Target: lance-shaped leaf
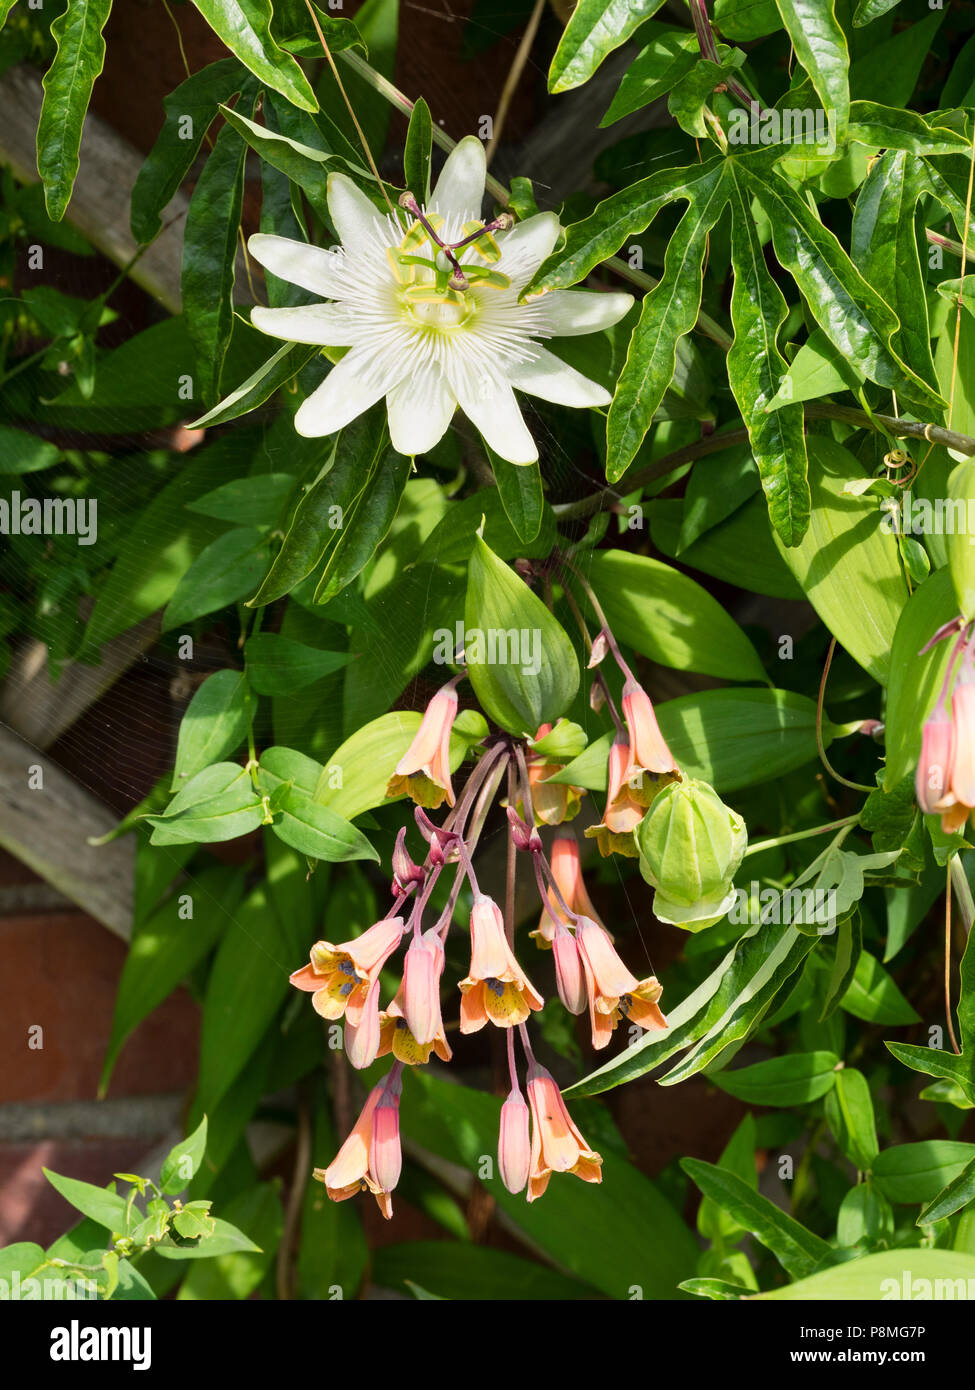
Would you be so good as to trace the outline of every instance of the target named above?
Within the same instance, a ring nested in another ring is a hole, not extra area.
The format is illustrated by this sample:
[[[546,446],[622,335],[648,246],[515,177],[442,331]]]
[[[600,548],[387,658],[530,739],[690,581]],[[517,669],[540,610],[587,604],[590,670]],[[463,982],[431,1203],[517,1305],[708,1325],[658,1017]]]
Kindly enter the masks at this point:
[[[781,17],[799,61],[809,76],[827,114],[831,128],[839,143],[845,139],[850,104],[849,89],[849,53],[844,32],[836,17],[834,0],[776,0]]]
[[[315,603],[326,603],[333,598],[362,571],[386,536],[394,519],[412,469],[412,460],[388,448],[375,455],[371,473],[345,516],[339,537],[327,559],[315,593]]]
[[[534,734],[541,723],[553,722],[569,708],[578,690],[579,672],[577,656],[562,626],[526,583],[478,537],[469,562],[465,617],[465,655],[470,682],[484,711],[508,732]]]
[[[915,228],[915,210],[918,199],[927,191],[925,168],[919,159],[902,150],[888,149],[873,166],[858,194],[851,232],[851,256],[854,264],[897,314],[901,325],[891,341],[896,352],[934,390],[938,382],[931,353],[925,279],[919,258]]]
[[[233,292],[238,235],[243,197],[246,144],[232,127],[226,125],[220,132],[193,193],[185,224],[181,286],[187,324],[196,353],[200,393],[208,404],[219,395],[223,365],[233,326]]]
[[[309,111],[316,111],[319,107],[313,91],[296,60],[278,46],[271,34],[272,0],[191,0],[226,46],[255,76],[300,108]]]
[[[354,504],[388,448],[384,410],[375,407],[361,416],[338,435],[318,477],[299,502],[281,548],[260,588],[248,606],[260,607],[283,596],[314,571],[338,542],[347,512]]]
[[[939,155],[965,152],[970,144],[963,135],[943,125],[932,124],[931,120],[905,109],[885,106],[871,101],[856,101],[851,104],[847,139],[870,147],[906,151],[916,154]]]
[[[731,314],[735,337],[727,359],[730,386],[746,424],[768,505],[771,523],[787,547],[799,544],[808,529],[811,503],[807,475],[807,457],[801,404],[788,404],[771,413],[767,409],[788,366],[778,347],[777,336],[787,313],[786,301],[768,271],[750,203],[733,172],[730,180],[732,209],[732,263],[734,274]]]
[[[409,121],[404,152],[404,170],[406,185],[423,206],[430,203],[430,178],[432,147],[432,117],[427,103],[421,96],[415,103]]]
[[[865,27],[897,5],[900,0],[859,0],[853,18],[854,27]]]
[[[579,0],[566,27],[551,64],[548,80],[549,91],[555,93],[567,91],[586,82],[609,54],[628,40],[640,25],[662,7],[664,0]]]
[[[249,412],[269,399],[275,391],[289,382],[319,351],[318,347],[301,344],[285,343],[246,380],[209,411],[191,424],[188,428],[199,428],[227,423]]]
[[[545,261],[521,297],[525,299],[539,291],[569,287],[581,281],[599,264],[617,251],[627,238],[647,229],[659,211],[669,203],[681,198],[694,199],[699,185],[710,185],[723,163],[719,157],[702,165],[663,170],[640,181],[601,202],[589,217],[566,228],[564,244]]]
[[[131,194],[130,222],[133,235],[140,244],[151,241],[161,230],[161,214],[193,166],[207,131],[217,113],[218,106],[240,92],[247,73],[236,59],[228,58],[211,64],[191,76],[163,99],[165,118],[163,126],[138,175]]]
[[[745,186],[756,198],[771,223],[774,249],[779,262],[793,276],[818,323],[837,349],[874,382],[940,413],[946,403],[904,363],[890,344],[899,326],[896,315],[877,291],[861,275],[832,232],[827,230],[788,182],[773,172],[763,176],[754,163],[742,158],[739,171]]]
[[[226,121],[261,158],[283,173],[304,191],[313,210],[323,219],[327,219],[326,183],[329,167],[335,163],[335,158],[317,148],[301,143],[251,120],[229,107],[221,106],[220,110]]]
[[[728,952],[709,976],[675,1008],[668,1011],[668,1030],[652,1032],[567,1090],[567,1097],[596,1095],[657,1068],[678,1052],[686,1052],[681,1061],[662,1078],[662,1084],[674,1084],[705,1068],[733,1043],[748,1038],[787,981],[799,970],[817,939],[790,926],[768,923],[751,927]]]
[[[693,1159],[681,1160],[681,1166],[704,1195],[729,1214],[773,1254],[785,1271],[794,1279],[807,1278],[821,1267],[830,1263],[834,1257],[830,1246],[735,1174],[716,1165]]]
[[[37,167],[43,183],[47,213],[53,221],[59,221],[65,213],[77,174],[83,125],[95,80],[102,71],[106,49],[102,32],[111,11],[112,0],[73,0],[51,24],[51,34],[57,46],[57,52],[43,80],[44,95],[37,130]]]
[[[691,33],[670,30],[658,35],[640,52],[623,77],[618,90],[600,125],[606,127],[636,110],[644,107],[666,93],[695,66],[699,59],[700,51],[696,36]]]
[[[700,308],[703,283],[703,261],[708,235],[729,198],[723,161],[715,161],[710,175],[678,193],[690,203],[668,244],[663,279],[644,298],[640,319],[632,337],[607,421],[607,480],[612,483],[622,477],[636,455],[675,372],[678,341],[694,327]]]
[[[514,465],[502,459],[485,446],[488,452],[496,484],[505,514],[521,544],[531,544],[539,535],[545,510],[545,501],[538,462],[528,465]]]

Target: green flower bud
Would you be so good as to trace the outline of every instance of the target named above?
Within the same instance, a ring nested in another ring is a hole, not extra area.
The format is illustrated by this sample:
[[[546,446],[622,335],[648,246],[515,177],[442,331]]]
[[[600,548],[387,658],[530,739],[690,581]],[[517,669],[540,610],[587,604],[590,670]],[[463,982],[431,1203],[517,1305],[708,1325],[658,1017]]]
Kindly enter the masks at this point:
[[[727,913],[735,894],[731,882],[742,860],[747,843],[747,831],[743,819],[722,802],[710,784],[695,778],[669,784],[657,795],[637,831],[642,876],[656,889],[653,910],[658,919],[696,931],[713,924]]]

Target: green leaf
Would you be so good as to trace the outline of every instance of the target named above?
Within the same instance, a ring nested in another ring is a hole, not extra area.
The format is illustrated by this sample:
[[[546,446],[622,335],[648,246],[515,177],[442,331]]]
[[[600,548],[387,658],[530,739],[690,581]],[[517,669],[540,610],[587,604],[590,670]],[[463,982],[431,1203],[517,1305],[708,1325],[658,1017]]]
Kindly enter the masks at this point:
[[[172,787],[173,791],[212,763],[218,762],[235,752],[246,737],[251,711],[251,704],[247,679],[243,673],[233,670],[224,670],[210,676],[196,689],[180,724]]]
[[[783,557],[825,625],[856,661],[881,683],[886,683],[891,667],[891,649],[897,624],[908,598],[895,536],[885,527],[875,498],[843,492],[847,480],[864,476],[862,468],[846,448],[822,436],[810,436],[807,441],[811,472],[812,517],[809,528],[800,545],[790,548],[778,544]]]
[[[951,1216],[969,1206],[975,1199],[975,1157],[973,1157],[948,1185],[923,1209],[917,1219],[917,1226],[932,1225]]]
[[[317,803],[300,791],[293,789],[285,794],[280,811],[274,818],[273,832],[285,843],[311,858],[337,862],[358,859],[368,859],[378,863],[380,857],[363,833],[326,806]]]
[[[239,527],[229,531],[215,540],[200,554],[180,580],[163,616],[163,631],[171,630],[242,599],[256,590],[267,567],[268,541],[264,531],[255,527]]]
[[[220,393],[222,372],[233,326],[233,293],[244,186],[246,145],[233,128],[226,124],[218,135],[194,189],[185,221],[181,281],[182,300],[191,339],[195,350],[199,392],[205,402],[216,401]]]
[[[226,121],[261,159],[280,171],[294,184],[303,190],[312,208],[323,221],[328,221],[326,185],[329,169],[336,167],[336,157],[324,151],[291,138],[284,134],[257,123],[231,108],[221,104],[220,111]]]
[[[771,412],[791,403],[815,399],[847,390],[857,391],[865,380],[855,365],[846,361],[818,326],[810,334],[799,350],[778,386],[778,390],[766,407]]]
[[[791,185],[775,172],[763,177],[753,159],[736,159],[737,172],[770,221],[775,254],[781,265],[793,276],[815,319],[839,352],[879,385],[940,412],[944,404],[941,397],[901,360],[891,344],[899,324],[895,314],[875,289],[862,276],[832,233],[826,229]]]
[[[662,562],[620,550],[592,552],[588,577],[617,639],[634,648],[637,652],[668,666],[736,680],[765,680],[765,671],[751,643],[722,607],[701,585]]]
[[[404,172],[406,188],[412,192],[422,206],[428,205],[430,200],[430,177],[432,150],[432,118],[427,104],[421,96],[415,102],[409,119],[404,152]]]
[[[156,141],[139,171],[131,196],[130,220],[133,237],[141,244],[149,243],[158,235],[162,226],[161,215],[192,168],[219,105],[240,92],[245,73],[236,59],[226,58],[210,64],[185,80],[163,99],[165,121]]]
[[[802,599],[803,595],[791,572],[784,563],[775,544],[765,495],[753,496],[718,525],[710,527],[702,536],[685,547],[680,544],[681,526],[686,504],[678,499],[656,499],[649,508],[650,531],[654,545],[666,557],[679,560],[682,565],[725,581],[733,574],[735,584],[751,592],[778,598]]]
[[[102,32],[110,14],[113,0],[73,0],[50,25],[50,31],[58,49],[43,79],[44,95],[37,128],[37,167],[44,187],[46,211],[53,221],[60,221],[66,211],[78,170],[83,124],[94,84],[103,67],[106,48]]]
[[[710,190],[724,167],[723,159],[711,159],[702,165],[662,170],[624,189],[598,204],[591,216],[564,229],[564,244],[549,256],[521,295],[522,300],[538,291],[570,287],[585,279],[593,269],[619,249],[628,237],[645,231],[662,208],[675,200],[684,199],[696,205],[703,201],[701,189]]]
[[[926,1140],[888,1148],[879,1154],[872,1165],[872,1173],[877,1186],[893,1204],[932,1203],[947,1185],[951,1184],[975,1159],[975,1145],[947,1140]]]
[[[320,351],[314,346],[285,343],[246,380],[204,415],[190,423],[190,428],[210,427],[237,419],[267,401],[274,393],[293,379]]]
[[[682,77],[693,69],[698,60],[700,51],[695,35],[673,30],[667,30],[654,37],[637,56],[624,75],[610,106],[599,125],[607,127],[634,111],[645,107],[669,91]]]
[[[492,470],[505,514],[522,545],[534,542],[540,533],[545,512],[545,503],[540,470],[537,462],[527,465],[514,465],[501,458],[488,449]]]
[[[194,843],[211,843],[235,838],[256,828],[263,822],[264,810],[254,791],[248,772],[236,763],[222,762],[212,765],[195,776],[174,798],[163,816],[146,816],[147,823],[155,827],[151,842],[155,845]]]
[[[580,0],[571,15],[552,61],[548,77],[548,90],[554,94],[585,84],[608,55],[627,41],[644,21],[652,17],[662,6],[664,0]]]
[[[479,490],[471,496],[449,504],[442,518],[433,529],[422,546],[417,563],[428,563],[440,566],[470,559],[478,534],[497,556],[505,560],[526,555],[539,558],[547,557],[558,539],[551,509],[543,506],[535,539],[529,543],[523,540],[508,518],[501,492],[499,488]],[[531,470],[537,466],[506,465],[514,471],[529,475],[529,489]],[[524,514],[527,523],[527,509]]]
[[[877,1137],[872,1097],[866,1077],[856,1069],[844,1068],[837,1073],[836,1086],[825,1101],[825,1117],[842,1152],[861,1171],[870,1171],[877,1157],[879,1148]]]
[[[568,711],[579,685],[579,668],[575,652],[563,628],[527,585],[478,537],[468,565],[465,648],[468,674],[477,699],[486,713],[510,733],[533,735],[542,723],[553,722]]]
[[[299,501],[281,548],[250,606],[263,606],[287,594],[321,564],[337,544],[345,521],[346,510],[354,507],[368,479],[374,475],[389,447],[385,427],[385,411],[381,408],[367,412],[338,434],[318,478]]]
[[[858,195],[851,232],[851,257],[866,280],[879,291],[897,314],[901,325],[892,342],[897,353],[933,388],[937,382],[931,350],[924,274],[921,267],[915,230],[915,207],[927,186],[926,173],[920,160],[900,150],[888,149],[872,167]]]
[[[840,1264],[805,1279],[753,1296],[759,1299],[773,1300],[822,1301],[952,1298],[957,1297],[958,1280],[965,1281],[964,1288],[975,1278],[975,1257],[944,1250],[910,1248],[906,1250],[881,1252]]]
[[[43,1174],[51,1184],[70,1204],[84,1215],[110,1231],[125,1233],[127,1229],[127,1200],[113,1191],[58,1174],[42,1167]]]
[[[237,909],[225,932],[209,974],[203,1008],[198,1084],[195,1103],[199,1111],[212,1115],[217,1105],[247,1065],[288,992],[288,972],[296,967],[288,960],[286,946],[263,884],[256,886]]]
[[[735,276],[730,310],[735,337],[727,356],[729,383],[746,424],[768,504],[771,523],[787,548],[800,543],[809,526],[811,501],[807,475],[807,457],[802,407],[795,403],[769,413],[768,406],[779,388],[779,378],[788,366],[778,347],[778,334],[787,314],[786,301],[765,265],[764,251],[749,199],[744,193],[736,176],[730,180],[732,208],[732,264]]]
[[[99,1085],[99,1095],[104,1095],[117,1058],[127,1038],[144,1018],[160,1005],[208,953],[230,920],[243,891],[243,872],[231,866],[215,865],[193,876],[135,928],[117,990],[111,1030]]]
[[[349,653],[323,651],[272,633],[259,633],[247,640],[244,651],[248,677],[253,688],[261,695],[285,695],[320,680],[347,665],[350,659]]]
[[[676,82],[668,99],[668,110],[683,131],[699,140],[707,138],[710,132],[707,116],[712,114],[708,105],[716,88],[725,85],[728,77],[741,67],[747,55],[740,49],[729,49],[726,45],[717,44],[718,61],[701,57],[691,70]]]
[[[837,1079],[839,1059],[834,1053],[824,1052],[795,1053],[731,1071],[709,1072],[709,1079],[722,1090],[750,1104],[776,1106],[789,1106],[810,1103],[831,1091]]]
[[[40,471],[50,467],[62,457],[62,452],[57,446],[24,431],[6,426],[0,426],[0,475],[22,474]]]
[[[745,40],[763,37],[780,29],[781,21],[775,0],[714,0],[714,21],[723,36],[736,40]]]
[[[852,983],[840,1002],[844,1010],[870,1023],[893,1025],[905,1025],[920,1021],[919,1016],[903,995],[889,974],[877,960],[864,950],[858,959]]]
[[[161,1243],[153,1247],[153,1253],[169,1260],[185,1260],[208,1259],[213,1257],[239,1253],[258,1252],[258,1248],[253,1241],[235,1226],[221,1218],[213,1218],[213,1233],[200,1239],[198,1244],[190,1246],[168,1246]]]
[[[700,311],[703,280],[703,260],[709,234],[728,200],[729,192],[724,160],[716,160],[704,166],[711,174],[683,187],[677,195],[690,203],[667,245],[663,278],[644,298],[639,321],[632,337],[607,420],[607,479],[612,484],[620,479],[632,463],[675,372],[678,341],[693,328]]]
[[[273,526],[296,486],[294,475],[289,473],[274,472],[236,479],[187,504],[187,511],[232,522],[239,526]]]
[[[730,1213],[737,1222],[772,1253],[786,1272],[794,1279],[805,1278],[832,1259],[832,1252],[828,1244],[796,1221],[734,1174],[715,1165],[688,1158],[682,1160],[680,1165],[705,1196]]]
[[[314,93],[297,62],[280,48],[271,35],[272,0],[191,0],[226,46],[256,77],[301,109],[314,112],[319,108]]]
[[[681,1290],[714,1300],[735,1300],[753,1296],[754,1290],[742,1285],[736,1285],[724,1280],[711,1277],[697,1277],[684,1281],[678,1286]]]
[[[207,1128],[207,1120],[205,1115],[199,1125],[186,1139],[172,1149],[163,1162],[159,1184],[162,1192],[172,1196],[184,1191],[199,1168],[206,1148]]]
[[[668,1030],[652,1033],[570,1087],[567,1096],[595,1095],[653,1070],[682,1049],[687,1049],[681,1061],[661,1079],[661,1084],[672,1085],[709,1066],[729,1045],[749,1037],[785,983],[799,970],[816,939],[789,926],[768,923],[748,929],[705,980],[675,1008],[668,1011]]]
[[[845,138],[850,104],[849,81],[849,54],[845,35],[835,13],[834,0],[776,0],[782,20],[799,61],[809,76],[829,119],[832,134],[840,144]]]
[[[863,1243],[875,1244],[879,1241],[889,1244],[895,1228],[894,1214],[887,1200],[868,1178],[848,1191],[841,1204],[837,1219],[837,1239],[840,1245],[849,1247]]]
[[[958,1086],[968,1101],[975,1105],[975,1074],[969,1048],[962,1056],[927,1046],[886,1042],[885,1046],[899,1061],[913,1070],[949,1081]]]
[[[866,101],[858,101],[851,104],[848,139],[864,145],[873,150],[880,148],[889,152],[904,151],[916,154],[938,155],[964,153],[970,145],[965,137],[947,126],[932,125],[930,120],[911,111]]]
[[[888,12],[898,4],[900,0],[858,0],[853,19],[854,27],[864,27]]]
[[[337,540],[328,553],[314,596],[315,603],[327,604],[362,572],[390,531],[413,467],[412,460],[388,448],[377,453],[371,470],[351,504],[343,513],[343,524]]]

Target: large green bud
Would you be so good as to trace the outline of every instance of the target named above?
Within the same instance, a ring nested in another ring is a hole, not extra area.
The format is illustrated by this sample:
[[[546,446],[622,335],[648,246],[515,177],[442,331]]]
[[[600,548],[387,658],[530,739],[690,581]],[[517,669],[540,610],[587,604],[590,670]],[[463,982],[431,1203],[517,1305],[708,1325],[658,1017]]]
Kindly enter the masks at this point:
[[[726,914],[735,898],[732,880],[742,860],[748,839],[744,820],[724,804],[710,785],[695,778],[669,784],[657,795],[637,830],[641,873],[655,889],[653,911],[660,920],[695,931],[711,926]]]

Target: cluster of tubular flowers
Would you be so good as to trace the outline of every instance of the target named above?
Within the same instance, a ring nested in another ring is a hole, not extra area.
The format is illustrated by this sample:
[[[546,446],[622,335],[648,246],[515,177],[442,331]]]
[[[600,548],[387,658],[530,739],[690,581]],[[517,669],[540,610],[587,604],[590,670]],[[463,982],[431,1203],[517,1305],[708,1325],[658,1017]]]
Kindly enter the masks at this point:
[[[940,630],[924,650],[937,642],[958,633],[948,664],[943,684],[934,707],[923,725],[921,747],[915,782],[918,803],[925,813],[940,814],[945,833],[960,831],[975,810],[975,665],[972,642],[959,619]]]
[[[600,1182],[601,1160],[573,1123],[554,1079],[534,1056],[527,1025],[545,1002],[515,954],[513,923],[478,883],[473,858],[488,813],[505,780],[510,869],[514,874],[520,855],[529,859],[542,906],[536,940],[552,952],[559,1000],[572,1015],[588,1010],[593,1048],[605,1048],[621,1020],[641,1031],[667,1028],[658,1005],[662,987],[653,975],[639,980],[624,963],[590,899],[583,879],[579,842],[563,819],[579,807],[579,789],[564,786],[547,795],[539,769],[547,776],[559,770],[548,755],[531,756],[531,746],[550,731],[545,725],[527,745],[504,734],[486,738],[467,782],[454,794],[449,763],[450,735],[458,709],[457,676],[432,697],[411,745],[392,771],[387,795],[413,795],[414,820],[428,847],[423,864],[416,864],[406,848],[406,825],[400,828],[392,858],[391,902],[385,915],[358,937],[338,943],[319,941],[311,949],[309,963],[290,976],[293,986],[310,993],[313,1009],[328,1021],[344,1020],[346,1054],[360,1070],[386,1055],[393,1061],[385,1080],[373,1088],[355,1126],[330,1166],[314,1171],[334,1201],[371,1191],[386,1218],[392,1214],[391,1194],[400,1173],[399,1105],[404,1067],[451,1060],[448,1026],[464,1035],[492,1027],[506,1033],[510,1089],[502,1107],[498,1149],[499,1176],[511,1193],[525,1192],[529,1202],[542,1195],[552,1173],[571,1173],[588,1182]],[[668,761],[649,701],[634,681],[623,697],[631,730],[627,766],[634,776]],[[469,967],[457,984],[457,1023],[444,1025],[446,944],[463,884],[470,884]],[[443,873],[454,875],[446,905],[435,921],[425,922],[433,889]],[[400,982],[384,1004],[382,973],[404,945]],[[537,827],[552,821],[558,828],[548,854]],[[439,826],[426,813],[446,801],[448,809]],[[516,1039],[524,1060],[523,1090],[519,1074]]]

